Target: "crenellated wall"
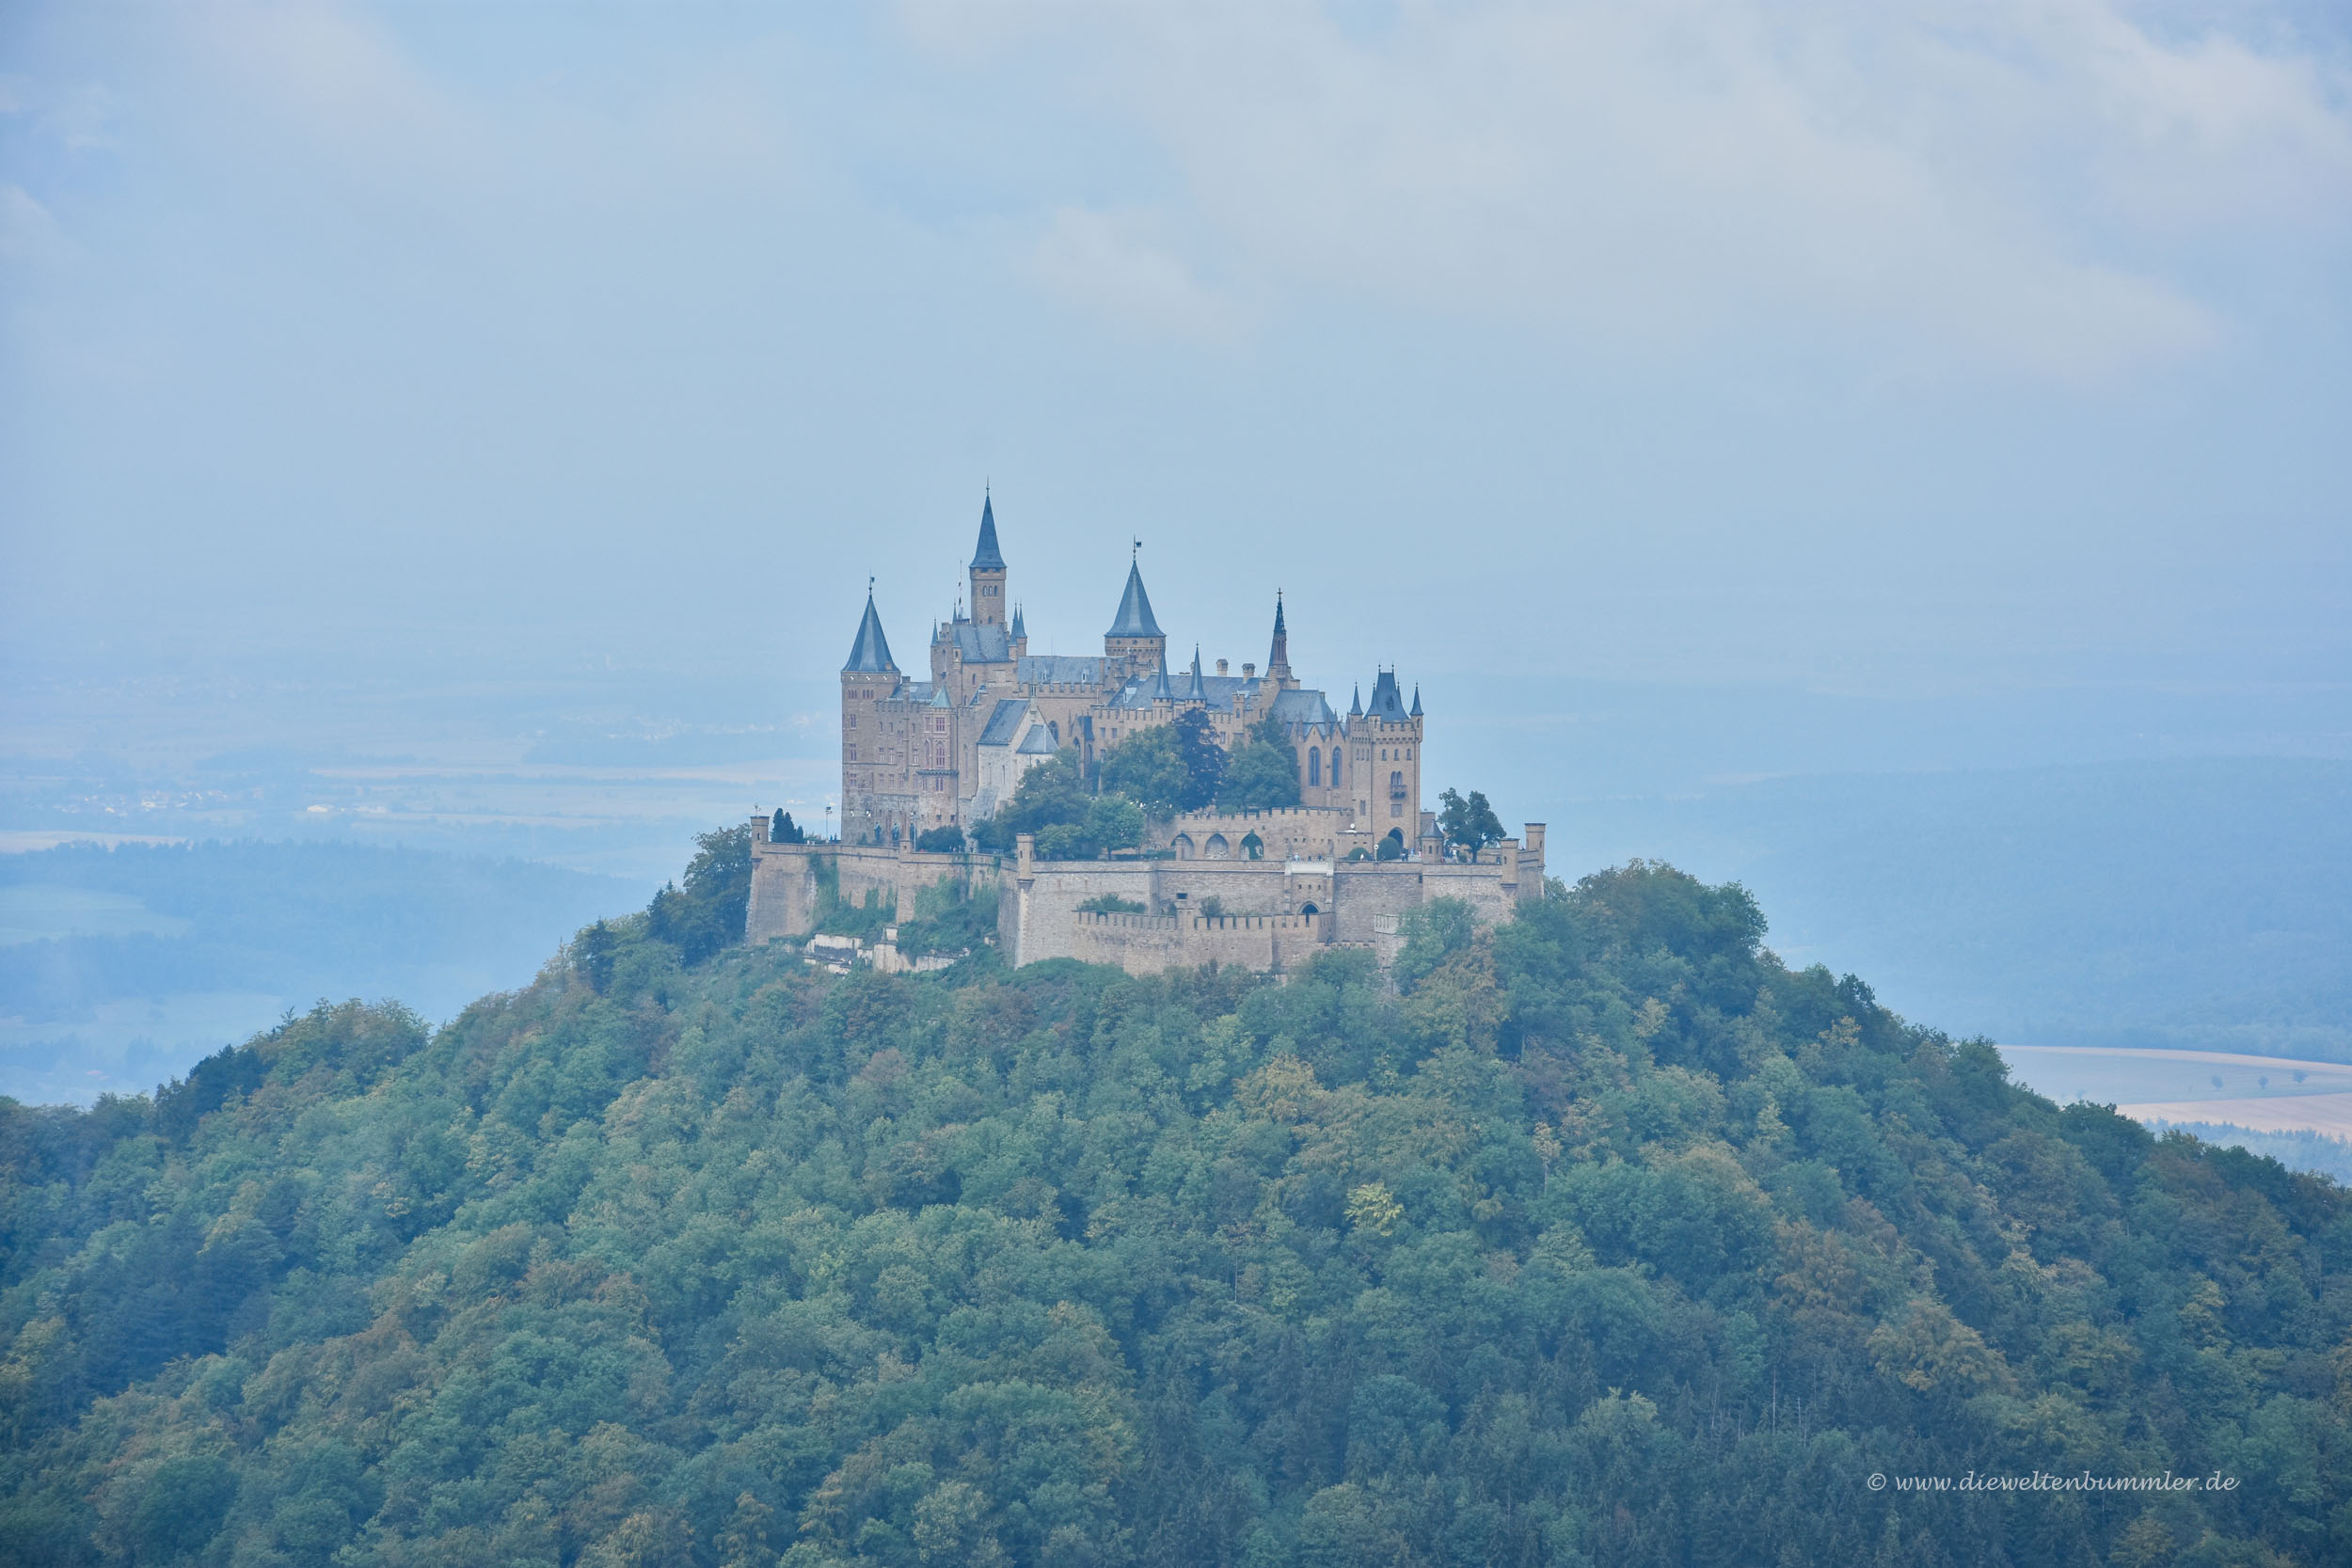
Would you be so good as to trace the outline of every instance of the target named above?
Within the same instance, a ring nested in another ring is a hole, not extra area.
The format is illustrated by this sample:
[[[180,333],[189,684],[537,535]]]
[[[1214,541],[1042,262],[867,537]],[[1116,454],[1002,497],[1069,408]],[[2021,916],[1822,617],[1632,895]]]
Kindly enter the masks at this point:
[[[838,878],[838,895],[846,903],[862,904],[869,892],[911,919],[916,893],[944,881],[962,881],[968,893],[985,895],[999,874],[996,857],[919,852],[909,847],[828,844],[778,845],[766,842],[767,818],[753,818],[753,877],[744,940],[754,944],[776,938],[802,938],[814,930],[819,888],[818,864],[828,861]]]
[[[818,862],[832,862],[842,900],[861,904],[869,890],[909,917],[918,890],[960,878],[973,895],[998,898],[997,943],[1009,963],[1017,966],[1059,958],[1115,964],[1136,974],[1216,962],[1279,974],[1323,947],[1343,945],[1371,948],[1386,962],[1395,952],[1399,919],[1432,897],[1461,897],[1490,925],[1514,919],[1519,900],[1542,896],[1542,824],[1529,824],[1525,842],[1507,840],[1474,863],[1416,859],[1385,862],[1270,858],[1258,861],[1038,861],[1030,835],[1022,835],[1013,858],[920,853],[907,848],[834,845],[770,846],[755,829],[747,941],[804,937],[813,929],[818,899]],[[1107,896],[1144,906],[1145,913],[1096,913],[1078,906]]]

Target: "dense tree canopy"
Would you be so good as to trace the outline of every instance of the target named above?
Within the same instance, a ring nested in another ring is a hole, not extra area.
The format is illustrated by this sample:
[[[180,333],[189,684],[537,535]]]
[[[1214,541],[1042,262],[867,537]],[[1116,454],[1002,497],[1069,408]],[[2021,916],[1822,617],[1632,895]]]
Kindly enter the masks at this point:
[[[651,936],[678,948],[688,963],[697,962],[739,940],[744,929],[752,878],[751,830],[746,826],[713,831],[697,836],[698,851],[685,871],[683,888],[666,887],[655,895],[647,910],[647,928]]]
[[[1145,818],[1141,808],[1122,795],[1090,793],[1086,786],[1074,747],[1065,747],[1053,757],[1027,769],[1010,800],[974,830],[974,839],[983,847],[1000,854],[1010,853],[1020,833],[1035,833],[1039,856],[1050,860],[1092,859],[1108,850],[1137,847],[1141,841]]]
[[[1251,728],[1245,741],[1232,752],[1226,765],[1217,798],[1218,809],[1229,812],[1251,812],[1295,807],[1302,800],[1297,756],[1279,722],[1269,716]]]
[[[1152,725],[1135,730],[1104,751],[1099,767],[1102,788],[1126,796],[1152,816],[1164,819],[1174,816],[1193,792],[1192,781],[1172,725]]]
[[[1561,888],[1501,929],[1438,904],[1410,922],[1391,990],[1360,953],[1330,954],[1277,985],[1230,970],[1138,978],[1061,961],[1005,974],[986,952],[934,976],[834,975],[780,950],[724,950],[690,966],[640,918],[608,924],[593,984],[582,942],[524,991],[486,999],[437,1032],[394,1007],[326,1006],[209,1061],[155,1098],[0,1115],[0,1560],[31,1564],[1183,1564],[2309,1563],[2352,1558],[2351,1208],[2332,1183],[2012,1087],[1994,1051],[1903,1023],[1855,980],[1781,965],[1746,895],[1639,863]],[[2235,1489],[2140,1495],[1873,1491],[1868,1477],[2230,1475]]]
[[[1203,811],[1217,799],[1223,783],[1228,758],[1205,712],[1195,706],[1179,715],[1170,726],[1186,776],[1186,784],[1177,802],[1184,811]]]

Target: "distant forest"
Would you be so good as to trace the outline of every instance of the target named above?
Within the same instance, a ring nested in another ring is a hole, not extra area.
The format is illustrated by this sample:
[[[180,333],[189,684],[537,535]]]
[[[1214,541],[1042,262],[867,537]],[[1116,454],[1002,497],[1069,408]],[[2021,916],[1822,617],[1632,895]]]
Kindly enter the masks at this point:
[[[1747,894],[1641,862],[1562,886],[1498,929],[1442,901],[1415,917],[1391,972],[1337,951],[1277,983],[1228,969],[1142,979],[1061,961],[1005,972],[991,949],[924,977],[828,974],[784,949],[710,948],[704,916],[733,892],[732,846],[711,844],[701,870],[645,914],[596,926],[524,990],[487,998],[438,1031],[395,1006],[326,1006],[208,1061],[155,1097],[0,1114],[0,1560],[29,1564],[400,1565],[1520,1564],[1713,1568],[1759,1563],[2310,1565],[2352,1560],[2352,1204],[2333,1182],[2014,1087],[1993,1048],[1904,1022],[1858,978],[1781,964]],[[2194,1492],[1910,1492],[1871,1479],[2032,1474],[2198,1477]]]

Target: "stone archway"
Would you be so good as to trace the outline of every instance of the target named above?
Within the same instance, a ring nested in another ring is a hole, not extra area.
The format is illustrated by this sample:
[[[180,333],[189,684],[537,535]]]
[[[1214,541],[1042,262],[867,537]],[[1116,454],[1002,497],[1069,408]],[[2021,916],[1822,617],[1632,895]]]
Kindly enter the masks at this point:
[[[1172,847],[1178,859],[1184,860],[1194,858],[1195,850],[1194,841],[1187,834],[1179,832],[1174,839]]]
[[[1222,833],[1213,833],[1204,845],[1204,859],[1220,860],[1232,858],[1232,847]]]
[[[1253,831],[1242,839],[1240,847],[1245,857],[1251,860],[1260,860],[1263,858],[1263,840]]]
[[[1311,901],[1308,901],[1301,907],[1300,913],[1306,916],[1313,916],[1320,912],[1317,905]]]

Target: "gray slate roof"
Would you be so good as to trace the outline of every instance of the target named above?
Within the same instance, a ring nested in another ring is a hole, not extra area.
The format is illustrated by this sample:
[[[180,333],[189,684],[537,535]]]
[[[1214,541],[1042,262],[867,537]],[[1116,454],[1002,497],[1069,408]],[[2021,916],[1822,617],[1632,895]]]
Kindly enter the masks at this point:
[[[1139,571],[1139,564],[1131,562],[1131,569],[1114,624],[1104,635],[1108,637],[1140,637],[1160,638],[1165,636],[1153,616]]]
[[[1099,686],[1103,678],[1104,659],[1098,657],[1034,655],[1021,657],[1016,664],[1015,679],[1025,686],[1067,685]]]
[[[1392,670],[1378,673],[1367,712],[1370,717],[1392,722],[1403,722],[1407,716],[1400,688]]]
[[[971,562],[971,570],[1005,570],[1006,564],[999,548],[993,515],[993,500],[984,496],[984,507],[975,556]]]
[[[1017,751],[1017,754],[1027,755],[1051,755],[1059,749],[1046,726],[1041,723],[1032,727]]]
[[[1322,691],[1303,689],[1293,689],[1282,692],[1275,698],[1271,708],[1272,716],[1287,726],[1336,726],[1339,719]]]
[[[1011,745],[1030,705],[1025,699],[998,699],[978,738],[978,745]]]
[[[896,673],[898,668],[892,658],[870,592],[865,610],[844,673]]]
[[[946,626],[946,641],[953,642],[964,662],[1009,662],[1012,657],[1009,634],[1002,625],[956,622]]]

